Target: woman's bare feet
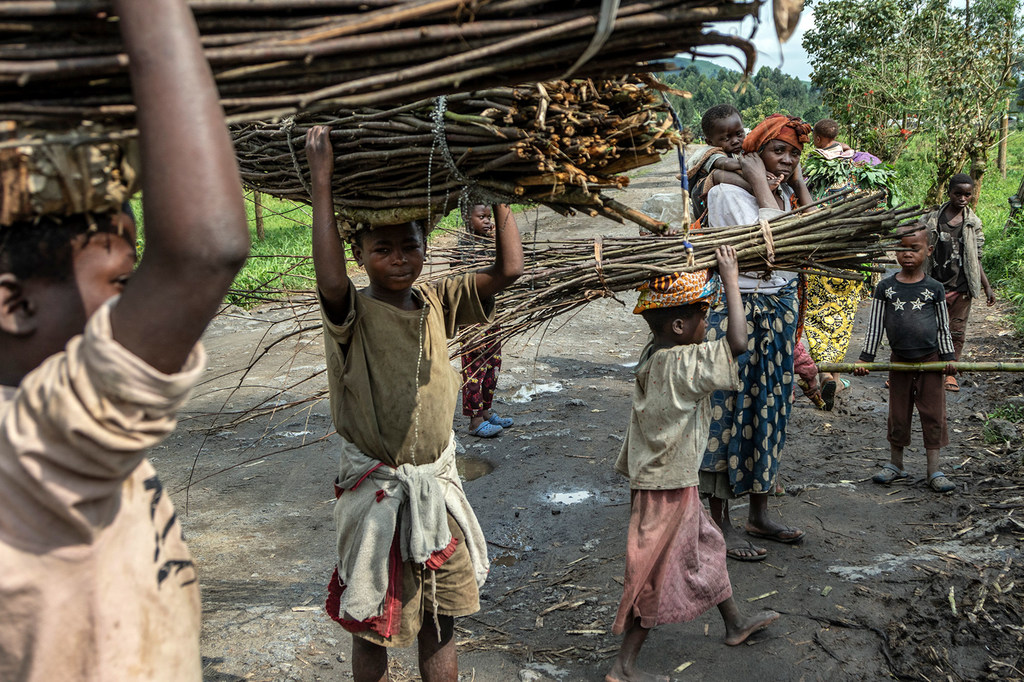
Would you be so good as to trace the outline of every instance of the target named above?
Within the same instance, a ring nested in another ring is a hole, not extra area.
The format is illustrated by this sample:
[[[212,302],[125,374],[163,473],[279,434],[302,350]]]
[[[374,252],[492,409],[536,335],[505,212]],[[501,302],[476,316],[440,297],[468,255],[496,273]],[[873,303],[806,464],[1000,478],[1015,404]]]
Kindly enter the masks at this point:
[[[634,668],[628,673],[620,668],[618,660],[605,678],[605,682],[669,682],[669,676],[656,675]]]
[[[725,643],[730,646],[736,646],[746,641],[750,635],[760,630],[765,628],[779,618],[779,613],[770,610],[766,610],[745,618],[737,619],[737,621],[731,623],[726,619],[726,634]]]

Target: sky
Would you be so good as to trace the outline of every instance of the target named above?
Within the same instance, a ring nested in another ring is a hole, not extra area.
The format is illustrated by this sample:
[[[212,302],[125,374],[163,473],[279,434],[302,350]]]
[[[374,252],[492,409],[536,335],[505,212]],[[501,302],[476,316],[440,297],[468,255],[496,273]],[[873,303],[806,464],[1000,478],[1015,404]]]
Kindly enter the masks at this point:
[[[765,2],[760,9],[760,25],[753,41],[758,53],[755,71],[762,66],[777,67],[787,74],[805,80],[810,80],[811,67],[801,43],[804,32],[814,24],[813,10],[808,9],[803,12],[795,32],[786,43],[780,46],[775,31],[771,2]],[[715,29],[722,33],[748,36],[755,23],[751,17],[738,24],[730,23],[717,25]],[[727,58],[716,58],[711,61],[738,71],[737,63]],[[720,49],[714,46],[708,49]]]

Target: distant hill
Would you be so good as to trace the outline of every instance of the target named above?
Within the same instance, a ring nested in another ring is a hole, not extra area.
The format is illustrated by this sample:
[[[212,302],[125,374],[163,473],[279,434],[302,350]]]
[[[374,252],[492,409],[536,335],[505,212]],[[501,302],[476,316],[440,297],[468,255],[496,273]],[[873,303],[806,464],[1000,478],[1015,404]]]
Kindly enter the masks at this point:
[[[672,59],[664,60],[667,63],[671,63],[680,69],[692,66],[703,76],[708,77],[716,77],[720,71],[724,70],[731,71],[737,71],[704,59],[694,59],[687,56],[678,56]]]

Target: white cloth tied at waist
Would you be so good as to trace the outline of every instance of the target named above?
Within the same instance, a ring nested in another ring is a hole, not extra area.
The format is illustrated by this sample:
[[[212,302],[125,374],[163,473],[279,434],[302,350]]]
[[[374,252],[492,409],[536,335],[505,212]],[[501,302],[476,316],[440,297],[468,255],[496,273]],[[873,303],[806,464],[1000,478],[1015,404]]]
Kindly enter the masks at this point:
[[[341,596],[340,612],[359,622],[382,614],[388,585],[388,559],[397,523],[401,531],[399,539],[402,560],[425,564],[432,554],[448,547],[452,539],[447,520],[447,513],[451,514],[464,534],[478,587],[484,584],[489,568],[485,539],[476,517],[464,493],[456,467],[454,432],[436,462],[420,465],[404,464],[394,469],[364,454],[352,443],[342,439],[339,476],[336,485],[345,491],[337,501],[334,512],[338,541],[338,576],[346,588]]]

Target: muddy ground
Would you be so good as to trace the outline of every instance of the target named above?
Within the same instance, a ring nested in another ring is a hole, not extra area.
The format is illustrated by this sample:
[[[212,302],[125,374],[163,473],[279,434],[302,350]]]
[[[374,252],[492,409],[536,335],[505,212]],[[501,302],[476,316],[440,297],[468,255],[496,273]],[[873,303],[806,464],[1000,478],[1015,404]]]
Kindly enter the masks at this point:
[[[919,432],[905,459],[913,478],[890,488],[872,484],[868,477],[887,459],[885,376],[855,379],[832,412],[817,411],[803,396],[797,399],[782,466],[787,495],[771,500],[772,514],[808,533],[800,546],[770,544],[764,563],[728,562],[736,597],[745,609],[773,608],[783,614],[777,624],[739,648],[724,647],[722,623],[715,610],[690,623],[655,628],[642,653],[641,665],[679,680],[929,680],[1024,679],[1024,496],[1019,427],[1004,430],[1013,443],[985,443],[985,416],[1024,392],[1023,375],[977,374],[965,376],[961,393],[948,395],[951,444],[942,454],[942,465],[958,491],[942,497],[926,488]],[[324,398],[322,341],[306,308],[277,306],[222,314],[208,334],[209,369],[175,435],[152,458],[174,496],[201,574],[204,608],[203,650],[207,680],[329,680],[350,678],[350,638],[321,610],[335,550],[332,511],[336,440]],[[621,594],[629,484],[611,470],[628,418],[633,364],[647,334],[630,298],[594,302],[563,325],[505,346],[497,409],[517,422],[497,439],[481,440],[464,435],[466,420],[457,415],[467,492],[489,541],[492,567],[478,614],[457,623],[463,680],[601,680],[619,643],[609,630]],[[965,359],[1021,359],[1021,346],[997,308],[975,310]],[[524,232],[547,238],[636,232],[598,219],[566,219],[541,209],[519,219]],[[638,207],[647,194],[673,190],[675,168],[669,161],[637,174],[625,198]],[[393,658],[394,680],[416,679],[414,650],[403,650]],[[862,308],[851,358],[861,347],[865,314]],[[288,337],[264,353],[271,340]]]

